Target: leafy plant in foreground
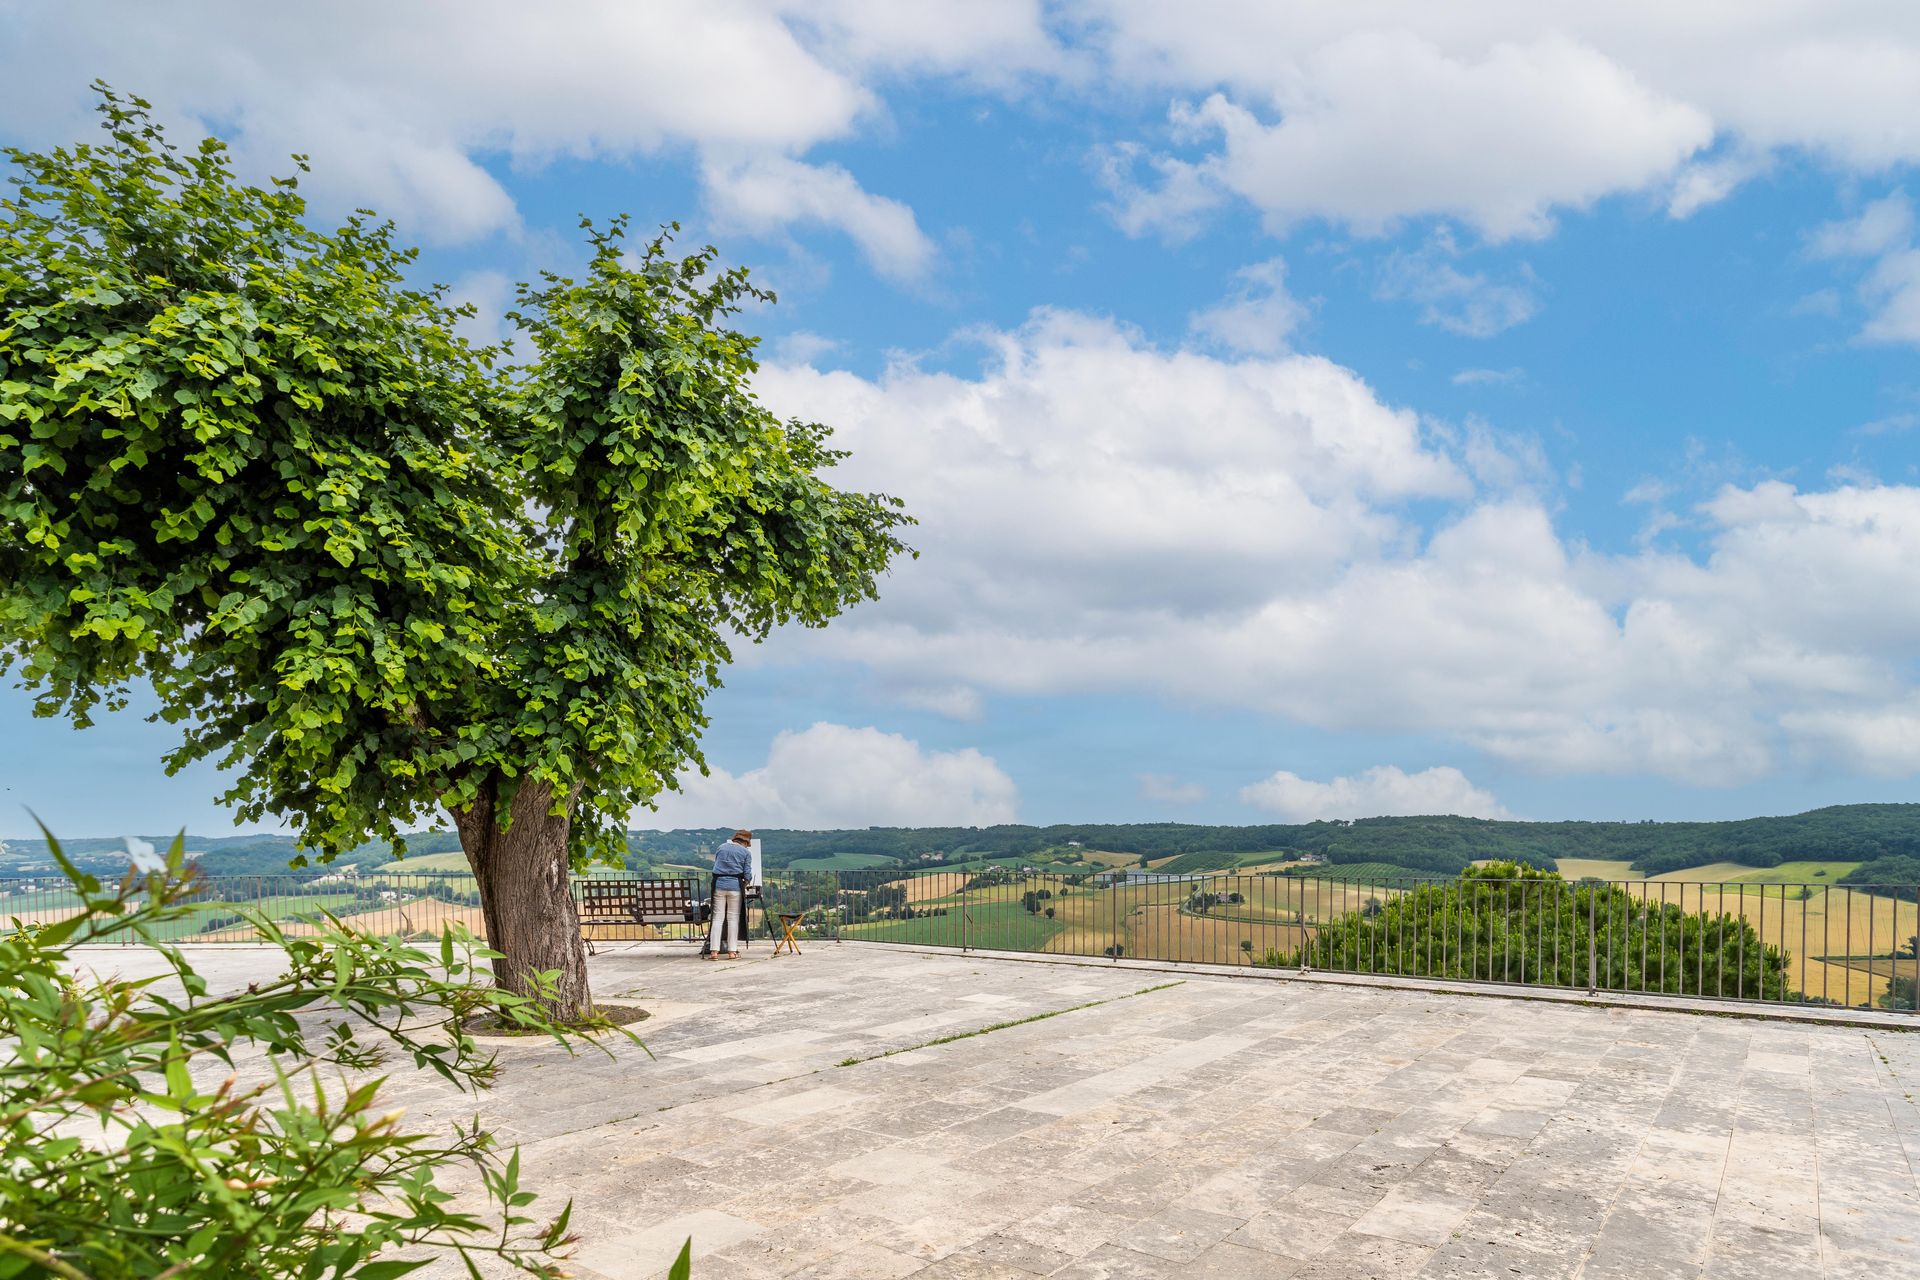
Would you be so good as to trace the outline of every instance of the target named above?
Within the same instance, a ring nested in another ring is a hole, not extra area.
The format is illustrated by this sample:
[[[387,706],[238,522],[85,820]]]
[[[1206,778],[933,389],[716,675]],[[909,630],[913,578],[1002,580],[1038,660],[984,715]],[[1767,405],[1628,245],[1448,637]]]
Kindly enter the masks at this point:
[[[162,927],[190,911],[196,877],[176,840],[164,863],[105,889],[48,841],[81,902],[65,920],[0,930],[0,1036],[10,1042],[0,1058],[0,1277],[57,1276],[69,1280],[243,1276],[392,1280],[451,1252],[477,1277],[476,1260],[489,1257],[533,1276],[554,1276],[571,1241],[570,1204],[545,1224],[529,1216],[534,1194],[521,1187],[518,1153],[503,1154],[477,1122],[443,1134],[409,1131],[381,1096],[384,1079],[367,1073],[390,1056],[470,1092],[493,1083],[499,1067],[462,1028],[482,1015],[572,1043],[537,995],[525,996],[476,980],[491,954],[456,925],[446,929],[433,952],[352,931],[328,914],[296,937],[257,911],[243,913],[284,970],[231,993],[215,993],[179,949],[160,940]],[[78,947],[107,938],[139,941],[161,972],[133,979],[94,976]],[[479,1190],[457,1199],[441,1179],[455,1170],[477,1178]]]

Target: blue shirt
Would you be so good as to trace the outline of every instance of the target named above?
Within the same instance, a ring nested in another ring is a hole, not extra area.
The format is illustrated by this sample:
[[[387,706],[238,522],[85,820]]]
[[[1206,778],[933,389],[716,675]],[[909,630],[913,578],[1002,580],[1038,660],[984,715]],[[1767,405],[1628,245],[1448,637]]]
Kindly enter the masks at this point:
[[[750,851],[744,846],[729,840],[717,845],[714,851],[713,871],[717,889],[739,890],[750,877],[752,863]]]

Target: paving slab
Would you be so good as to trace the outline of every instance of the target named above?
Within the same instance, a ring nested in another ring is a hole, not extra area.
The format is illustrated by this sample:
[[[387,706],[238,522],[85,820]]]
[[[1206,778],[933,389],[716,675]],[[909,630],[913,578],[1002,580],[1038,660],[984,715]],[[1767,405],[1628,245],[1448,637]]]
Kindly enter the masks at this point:
[[[1397,1277],[1827,1276],[1920,1274],[1920,1035],[1870,1027],[1773,1023],[1656,1009],[1497,999],[1361,983],[1262,982],[1128,966],[1054,965],[850,942],[715,967],[668,943],[607,948],[589,962],[597,994],[659,1011],[639,1028],[652,1055],[624,1043],[572,1056],[547,1043],[501,1045],[502,1081],[479,1100],[405,1073],[388,1087],[417,1123],[449,1123],[478,1114],[521,1147],[523,1182],[553,1204],[573,1197],[583,1241],[572,1270],[584,1280],[653,1280],[691,1237],[698,1277],[957,1278],[1388,1280]],[[194,956],[217,990],[260,978],[272,956],[250,948],[207,949]],[[138,974],[139,952],[101,951],[95,963]]]

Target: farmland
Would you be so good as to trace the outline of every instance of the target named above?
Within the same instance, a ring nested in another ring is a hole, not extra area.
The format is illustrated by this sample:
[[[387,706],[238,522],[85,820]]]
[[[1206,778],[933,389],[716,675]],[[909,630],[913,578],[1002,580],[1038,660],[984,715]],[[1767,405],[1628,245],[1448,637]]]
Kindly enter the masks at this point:
[[[813,857],[797,860],[790,864],[790,868],[795,871],[826,870],[862,870],[893,867],[897,865],[893,859],[878,854],[858,853],[835,853],[830,855]]]
[[[876,940],[1101,955],[1117,943],[1125,957],[1233,964],[1262,959],[1270,950],[1293,954],[1320,926],[1351,914],[1378,911],[1421,881],[1400,868],[1338,867],[1329,876],[1225,874],[1178,880],[1107,883],[1049,874],[1012,877],[1007,883],[968,887],[972,877],[947,872],[874,881],[902,888],[908,905],[947,914],[857,925],[847,936]],[[1746,920],[1767,947],[1785,951],[1788,988],[1812,998],[1856,1005],[1880,999],[1896,962],[1890,956],[1920,929],[1915,904],[1833,885],[1852,863],[1802,861],[1768,869],[1713,863],[1647,878],[1623,866],[1568,860],[1568,881],[1587,875],[1612,881],[1648,904]],[[1037,905],[1054,910],[1052,921],[1026,912],[1022,895],[1039,889],[1052,895]],[[1543,890],[1538,880],[1512,900],[1516,907]]]

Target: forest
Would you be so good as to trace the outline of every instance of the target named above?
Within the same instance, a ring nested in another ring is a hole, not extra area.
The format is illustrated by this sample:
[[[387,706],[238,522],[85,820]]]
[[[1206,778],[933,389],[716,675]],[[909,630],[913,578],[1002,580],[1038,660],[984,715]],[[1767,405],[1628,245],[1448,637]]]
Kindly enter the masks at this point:
[[[1897,879],[1920,857],[1920,804],[1859,804],[1817,809],[1797,815],[1714,822],[1528,822],[1451,817],[1392,817],[1271,825],[1085,824],[811,830],[767,829],[760,831],[770,867],[843,855],[872,855],[917,870],[998,858],[1030,858],[1074,862],[1091,850],[1133,856],[1143,862],[1178,858],[1164,868],[1183,872],[1230,868],[1256,856],[1315,854],[1331,863],[1379,863],[1450,875],[1477,861],[1500,860],[1549,868],[1561,857],[1620,860],[1649,875],[1722,861],[1763,868],[1798,859],[1880,862]],[[188,838],[189,847],[208,874],[264,874],[283,871],[300,850],[289,835]],[[629,832],[626,866],[638,871],[670,864],[702,864],[730,828]],[[456,851],[460,843],[452,831],[427,831],[407,837],[411,855]],[[119,839],[66,840],[68,849],[124,861],[124,846]],[[387,863],[391,852],[384,844],[366,844],[336,858],[366,867]],[[39,841],[9,840],[9,863],[45,855]]]

